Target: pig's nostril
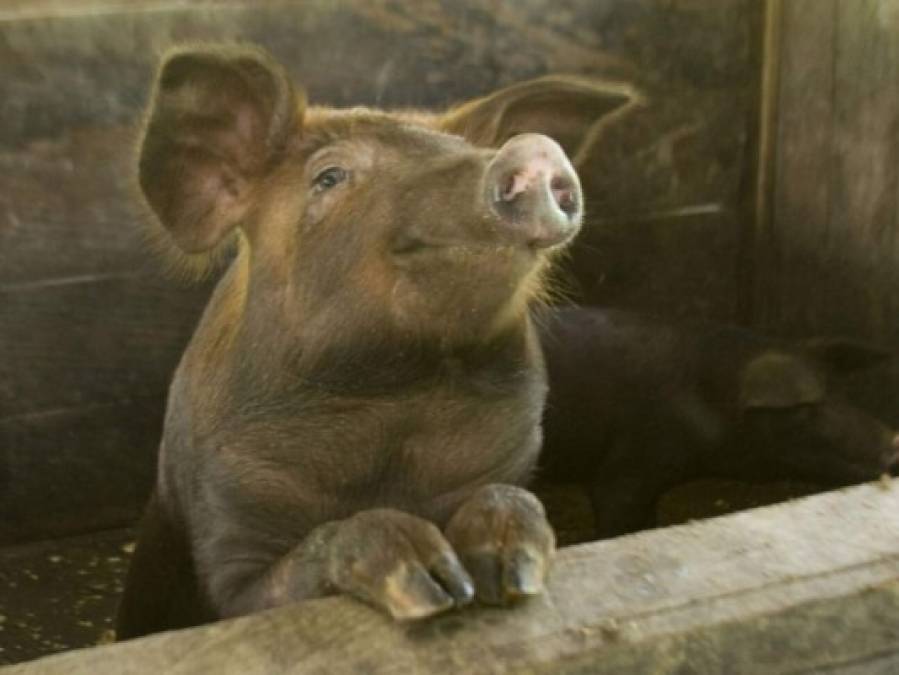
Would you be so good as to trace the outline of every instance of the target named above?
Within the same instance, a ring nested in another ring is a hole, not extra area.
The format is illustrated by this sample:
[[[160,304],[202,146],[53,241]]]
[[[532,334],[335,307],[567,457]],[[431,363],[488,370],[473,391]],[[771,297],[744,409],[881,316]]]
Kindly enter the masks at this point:
[[[560,209],[571,218],[577,214],[579,208],[576,191],[570,180],[563,176],[556,176],[551,181],[550,186],[556,203]]]
[[[496,202],[512,202],[521,194],[527,190],[528,184],[527,177],[520,172],[516,172],[509,175],[498,184],[495,196]]]

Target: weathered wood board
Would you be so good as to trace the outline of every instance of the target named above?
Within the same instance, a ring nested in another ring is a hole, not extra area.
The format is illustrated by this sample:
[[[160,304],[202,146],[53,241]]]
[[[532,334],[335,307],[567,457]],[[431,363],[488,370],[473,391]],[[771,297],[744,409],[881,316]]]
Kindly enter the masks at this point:
[[[839,333],[866,337],[899,349],[899,85],[899,4],[893,0],[793,0],[782,3],[780,54],[781,64],[778,97],[772,222],[763,228],[756,323],[767,330],[790,334]]]
[[[590,220],[571,266],[580,276],[576,297],[673,313],[731,318],[735,307],[740,215],[737,208],[748,152],[745,129],[751,124],[757,70],[750,56],[759,4],[750,0],[578,0],[562,4],[548,0],[426,0],[414,3],[362,0],[294,2],[115,0],[14,2],[0,3],[0,515],[0,542],[78,531],[135,515],[152,480],[157,432],[167,383],[209,288],[188,289],[163,277],[145,247],[133,188],[132,147],[155,64],[168,45],[185,41],[246,40],[264,45],[286,64],[314,101],[338,105],[441,106],[546,72],[570,72],[635,82],[645,91],[650,103],[596,143],[580,169],[590,195]],[[139,401],[145,415],[135,424],[132,401]]]
[[[366,606],[345,598],[324,599],[196,629],[172,632],[111,646],[72,652],[1,670],[9,675],[139,673],[361,673],[682,673],[735,675],[805,673],[892,673],[899,663],[899,483],[867,485],[717,519],[561,550],[546,595],[514,609],[468,609],[419,624],[397,624]]]
[[[768,3],[776,11],[771,59],[778,61],[775,91],[769,92],[773,105],[770,156],[770,212],[760,219],[755,233],[751,323],[761,331],[788,336],[841,335],[866,339],[899,353],[899,89],[899,3],[894,0],[773,0]],[[840,383],[853,399],[894,426],[899,426],[899,358],[869,373],[859,373]]]

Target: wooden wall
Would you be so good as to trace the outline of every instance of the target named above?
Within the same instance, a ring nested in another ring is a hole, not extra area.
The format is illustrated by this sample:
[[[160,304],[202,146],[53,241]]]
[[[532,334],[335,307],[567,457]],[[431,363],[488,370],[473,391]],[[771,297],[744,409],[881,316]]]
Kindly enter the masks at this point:
[[[763,331],[788,335],[841,334],[870,340],[899,352],[899,0],[778,0],[769,3],[774,9],[772,56],[779,65],[769,93],[773,109],[771,130],[769,209],[758,219],[753,323]],[[850,392],[883,417],[899,425],[899,363],[848,381]]]
[[[759,277],[758,322],[760,326],[802,334],[825,328],[899,344],[899,3],[894,0],[788,0],[783,3],[779,47],[781,63],[775,136],[772,208]]]
[[[776,182],[770,219],[748,208],[755,183],[763,8],[762,0],[422,0],[406,3],[387,0],[232,1],[140,0],[8,0],[0,6],[0,543],[116,525],[134,518],[152,480],[165,386],[210,287],[188,288],[164,277],[145,249],[131,183],[134,132],[157,57],[168,45],[189,40],[250,40],[270,49],[308,89],[311,100],[338,105],[441,106],[546,72],[571,72],[631,81],[643,88],[650,103],[597,142],[580,170],[588,195],[589,222],[569,263],[577,298],[670,314],[751,320],[754,307],[761,325],[772,330],[838,329],[844,319],[823,294],[833,291],[851,311],[844,323],[874,337],[896,335],[888,299],[887,240],[897,229],[886,213],[897,204],[894,161],[892,196],[871,202],[872,181],[856,187],[852,176],[869,173],[886,185],[890,156],[882,147],[889,121],[871,110],[895,111],[895,87],[885,87],[896,53],[878,23],[896,3],[861,0],[784,0],[783,74],[778,96]],[[832,133],[804,116],[803,105],[826,118],[845,155],[827,165],[845,180],[827,199],[824,221],[813,188],[794,200],[793,183],[820,186],[812,150],[825,146]],[[821,100],[788,83],[794,76],[825,90],[826,67],[818,61],[815,43],[864,51],[864,61],[831,69],[846,93]],[[819,222],[826,223],[829,246],[819,252]],[[861,4],[879,11],[875,17],[852,11]],[[871,148],[852,161],[846,153],[854,147]]]

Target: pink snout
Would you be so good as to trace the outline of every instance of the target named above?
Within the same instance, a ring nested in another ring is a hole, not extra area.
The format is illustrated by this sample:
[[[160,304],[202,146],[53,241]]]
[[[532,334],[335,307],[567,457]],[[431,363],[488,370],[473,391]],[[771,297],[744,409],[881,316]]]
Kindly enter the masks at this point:
[[[528,133],[515,136],[503,145],[488,166],[485,176],[485,197],[505,229],[504,233],[514,241],[536,249],[547,248],[564,243],[571,239],[579,230],[583,213],[583,197],[578,177],[563,149],[552,139],[544,135]]]

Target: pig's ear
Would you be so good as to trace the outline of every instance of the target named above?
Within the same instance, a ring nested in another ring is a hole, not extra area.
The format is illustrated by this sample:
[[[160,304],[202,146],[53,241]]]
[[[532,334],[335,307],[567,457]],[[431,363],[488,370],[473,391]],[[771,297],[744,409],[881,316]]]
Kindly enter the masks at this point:
[[[839,373],[845,373],[874,366],[891,358],[893,354],[886,350],[859,340],[831,337],[818,337],[805,340],[801,343],[804,350],[817,361],[826,367],[830,372]]]
[[[192,254],[212,248],[247,214],[255,183],[269,171],[300,124],[303,100],[295,91],[284,69],[261,50],[240,45],[219,48],[183,49],[170,53],[161,64],[140,148],[138,173],[140,186],[152,210],[182,250]]]
[[[590,146],[611,118],[619,116],[632,106],[641,104],[643,99],[634,88],[627,84],[607,82],[572,76],[546,76],[507,87],[483,98],[475,99],[450,110],[442,117],[440,125],[443,130],[465,137],[473,144],[483,147],[497,147],[516,134],[529,132],[545,134],[556,140],[576,164],[580,149]]]
[[[826,393],[826,384],[821,376],[811,367],[795,356],[783,353],[770,351],[758,356],[747,364],[740,375],[739,403],[742,409],[780,409],[817,403],[823,399]]]

